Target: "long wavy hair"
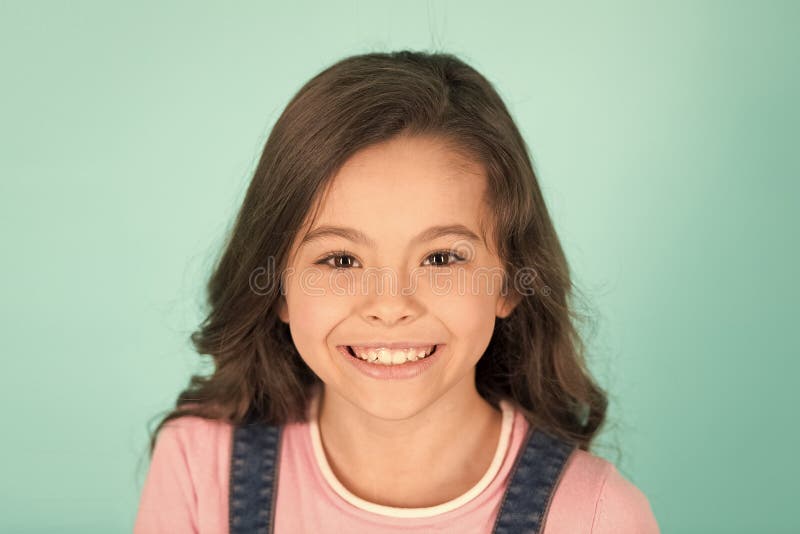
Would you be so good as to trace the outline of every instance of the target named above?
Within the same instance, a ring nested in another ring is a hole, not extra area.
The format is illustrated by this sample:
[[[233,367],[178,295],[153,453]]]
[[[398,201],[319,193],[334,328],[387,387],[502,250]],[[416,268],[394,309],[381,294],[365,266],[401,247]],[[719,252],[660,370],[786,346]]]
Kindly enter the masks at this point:
[[[185,416],[197,416],[237,424],[253,419],[274,425],[304,420],[313,386],[322,383],[297,352],[287,326],[277,315],[290,245],[330,180],[347,159],[361,149],[403,135],[433,135],[483,165],[488,181],[486,202],[494,219],[491,226],[508,281],[524,278],[529,289],[508,317],[496,320],[492,337],[476,368],[477,392],[496,408],[503,397],[514,402],[530,423],[587,449],[606,418],[607,396],[588,372],[577,322],[585,318],[574,305],[577,291],[535,175],[526,144],[500,96],[486,78],[453,54],[403,50],[350,56],[320,71],[297,92],[276,122],[266,142],[241,207],[207,285],[207,316],[190,338],[198,353],[213,358],[213,373],[194,375],[150,436],[150,456],[154,449],[158,432],[169,420]],[[264,266],[265,258],[276,258],[275,265]],[[516,291],[516,283],[505,289]]]

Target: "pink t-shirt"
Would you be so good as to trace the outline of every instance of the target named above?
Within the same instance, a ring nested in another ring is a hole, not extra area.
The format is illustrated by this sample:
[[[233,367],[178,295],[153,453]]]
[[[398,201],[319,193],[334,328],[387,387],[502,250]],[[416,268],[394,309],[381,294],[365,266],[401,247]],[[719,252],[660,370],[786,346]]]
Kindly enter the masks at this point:
[[[393,508],[368,502],[349,492],[334,475],[327,461],[316,421],[317,397],[309,405],[309,422],[284,425],[275,518],[276,534],[297,533],[399,534],[407,531],[468,534],[489,534],[492,530],[513,464],[529,425],[522,414],[510,402],[502,401],[503,419],[500,436],[493,460],[483,477],[467,492],[448,502],[430,508]],[[228,534],[228,491],[232,428],[228,423],[185,416],[167,423],[159,434],[141,496],[133,534]],[[568,461],[555,491],[542,534],[659,534],[659,529],[646,496],[618,472],[613,464],[586,451],[576,450]]]

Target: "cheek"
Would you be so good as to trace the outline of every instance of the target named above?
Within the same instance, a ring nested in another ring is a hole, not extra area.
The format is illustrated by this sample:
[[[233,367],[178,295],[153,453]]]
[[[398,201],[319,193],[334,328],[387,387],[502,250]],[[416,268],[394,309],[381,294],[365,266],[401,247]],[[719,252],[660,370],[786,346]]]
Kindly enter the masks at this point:
[[[475,295],[465,299],[466,301],[462,307],[465,311],[465,316],[462,320],[463,324],[463,335],[466,342],[466,348],[470,364],[474,366],[485,352],[491,340],[495,325],[494,300],[491,296],[483,295]]]
[[[449,323],[451,329],[461,337],[469,339],[482,339],[493,332],[494,325],[494,318],[493,299],[484,295],[466,295],[444,299],[438,302],[436,314]]]
[[[328,336],[345,317],[348,312],[349,306],[347,298],[334,295],[326,287],[323,291],[322,283],[327,284],[327,280],[306,282],[298,280],[289,285],[286,297],[289,313],[289,324],[293,339],[298,350],[303,357],[310,357],[318,351],[323,344],[331,344],[337,340],[329,340]]]
[[[435,290],[431,287],[425,289],[423,298],[430,313],[440,319],[457,338],[471,345],[488,343],[494,328],[495,316],[495,297],[487,293],[485,287],[470,287],[469,283],[465,284],[458,284],[456,280],[452,278],[452,286],[447,290]],[[439,285],[440,289],[445,286]]]

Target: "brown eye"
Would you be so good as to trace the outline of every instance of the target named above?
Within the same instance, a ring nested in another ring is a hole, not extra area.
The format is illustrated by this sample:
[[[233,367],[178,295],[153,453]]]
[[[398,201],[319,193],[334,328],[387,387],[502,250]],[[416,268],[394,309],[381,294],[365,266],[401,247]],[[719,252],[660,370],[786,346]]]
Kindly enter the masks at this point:
[[[338,251],[330,254],[316,263],[318,265],[326,265],[335,269],[348,269],[352,268],[355,260],[353,256],[345,251]]]
[[[450,258],[455,258],[455,263],[463,262],[465,258],[461,256],[454,251],[450,250],[442,250],[431,253],[426,259],[432,260],[431,265],[439,267],[448,266],[454,261]]]
[[[351,267],[353,262],[351,256],[345,255],[333,256],[334,263],[334,267],[339,268],[346,268]]]

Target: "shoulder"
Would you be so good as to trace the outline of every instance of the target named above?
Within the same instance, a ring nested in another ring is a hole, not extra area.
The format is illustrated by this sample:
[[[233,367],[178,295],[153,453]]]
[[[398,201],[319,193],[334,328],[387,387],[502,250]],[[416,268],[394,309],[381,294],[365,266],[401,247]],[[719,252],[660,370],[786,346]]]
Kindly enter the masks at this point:
[[[208,419],[201,417],[192,415],[179,417],[168,421],[164,424],[159,432],[157,441],[163,439],[168,440],[172,439],[185,440],[197,437],[221,437],[225,435],[229,435],[232,430],[232,425],[224,421]]]
[[[648,499],[640,489],[622,475],[613,464],[609,463],[598,500],[592,528],[592,532],[597,534],[613,532],[617,533],[626,532],[637,533],[658,534],[659,530]]]
[[[169,421],[163,425],[158,433],[151,461],[151,470],[162,471],[180,471],[195,485],[200,487],[213,481],[218,484],[228,479],[226,473],[229,468],[233,425],[223,421],[207,419],[195,416],[184,416]]]
[[[569,532],[590,532],[594,534],[635,534],[659,534],[659,530],[648,499],[640,489],[622,475],[612,463],[591,453],[578,449],[573,452],[565,467],[563,475],[554,494],[546,525],[545,534],[557,534]]]
[[[156,443],[156,449],[160,448],[172,451],[182,451],[188,459],[225,453],[225,448],[230,449],[233,428],[231,424],[223,421],[207,419],[195,416],[184,416],[169,421],[163,425],[157,436]]]
[[[229,469],[230,440],[232,429],[230,424],[220,421],[209,420],[195,416],[184,416],[165,422],[158,432],[146,479],[142,489],[139,507],[133,533],[190,532],[204,531],[209,524],[212,531],[219,531],[218,527],[225,524],[227,500],[227,473]]]

